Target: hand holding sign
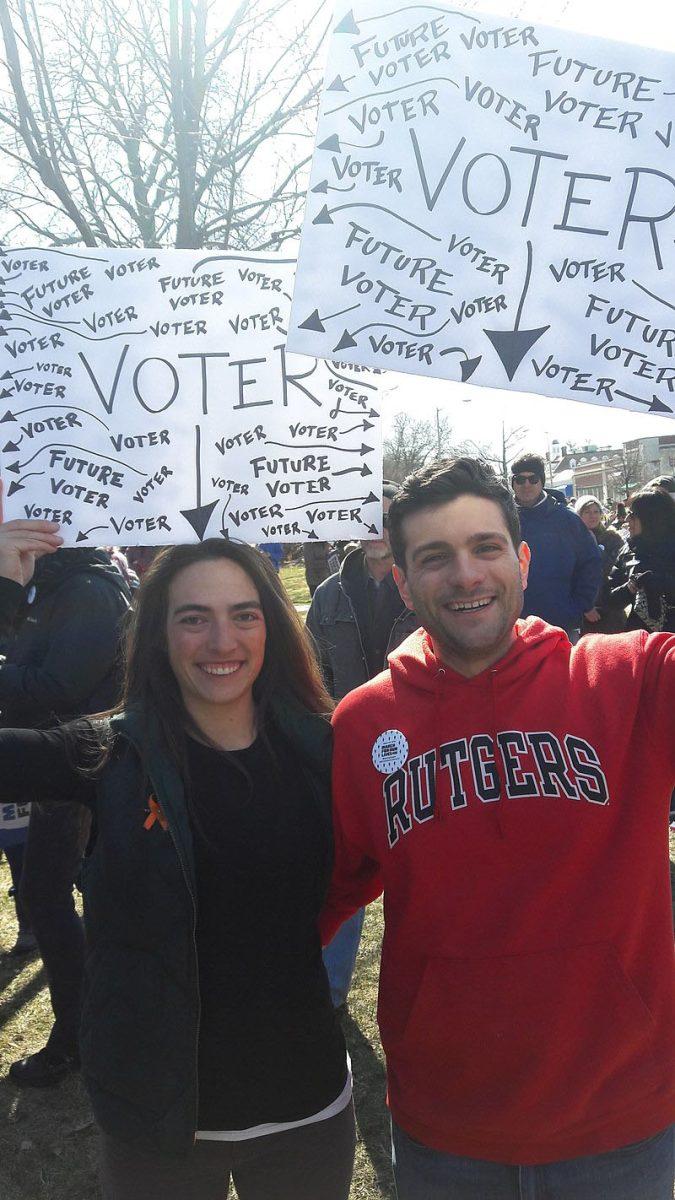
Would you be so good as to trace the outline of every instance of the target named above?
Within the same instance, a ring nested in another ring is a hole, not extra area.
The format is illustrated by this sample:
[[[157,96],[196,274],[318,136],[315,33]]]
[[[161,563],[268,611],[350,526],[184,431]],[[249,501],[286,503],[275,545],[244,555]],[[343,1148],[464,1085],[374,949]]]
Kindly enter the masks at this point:
[[[10,579],[24,586],[30,581],[34,572],[36,559],[45,554],[50,554],[59,548],[63,541],[58,531],[58,523],[39,520],[13,520],[5,523],[3,519],[3,484],[0,479],[0,577]]]

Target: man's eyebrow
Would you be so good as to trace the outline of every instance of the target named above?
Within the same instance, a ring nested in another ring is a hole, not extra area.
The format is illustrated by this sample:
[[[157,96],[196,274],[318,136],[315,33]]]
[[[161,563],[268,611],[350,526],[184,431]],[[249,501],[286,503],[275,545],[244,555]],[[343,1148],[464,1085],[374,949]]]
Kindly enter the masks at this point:
[[[486,531],[473,534],[467,539],[469,543],[474,543],[485,540],[497,540],[505,544],[509,541],[508,535],[500,531]]]
[[[443,550],[448,548],[448,542],[441,540],[434,541],[425,543],[415,548],[412,555],[413,560],[430,550],[443,549]]]
[[[472,545],[487,540],[496,540],[505,545],[509,540],[508,536],[500,531],[483,531],[470,535],[467,539],[467,543]],[[454,548],[448,542],[440,539],[434,541],[428,542],[416,547],[411,556],[413,561],[418,557],[426,552],[440,549],[445,550]]]

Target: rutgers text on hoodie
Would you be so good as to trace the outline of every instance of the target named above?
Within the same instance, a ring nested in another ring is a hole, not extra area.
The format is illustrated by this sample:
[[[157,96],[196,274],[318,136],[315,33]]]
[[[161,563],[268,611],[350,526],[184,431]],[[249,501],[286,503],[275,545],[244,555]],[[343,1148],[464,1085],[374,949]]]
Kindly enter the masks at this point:
[[[412,634],[390,658],[390,669],[346,697],[336,709],[334,771],[337,864],[322,927],[325,939],[352,910],[384,891],[385,922],[378,1014],[388,1069],[389,1103],[395,1120],[410,1136],[433,1148],[464,1156],[526,1165],[601,1153],[642,1139],[666,1127],[675,1117],[673,942],[666,838],[668,802],[675,778],[675,635],[637,633],[584,639],[573,649],[562,631],[533,618],[517,623],[515,643],[500,661],[471,680],[441,664],[424,629]]]

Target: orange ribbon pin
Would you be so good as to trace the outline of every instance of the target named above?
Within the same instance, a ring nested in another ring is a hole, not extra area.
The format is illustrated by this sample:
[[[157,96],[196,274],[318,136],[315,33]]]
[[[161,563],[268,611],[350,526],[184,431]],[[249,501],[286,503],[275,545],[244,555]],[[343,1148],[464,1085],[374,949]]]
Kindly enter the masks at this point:
[[[168,822],[160,806],[154,796],[150,796],[148,801],[149,805],[149,814],[144,822],[143,826],[145,830],[150,830],[157,820],[164,831],[168,830]]]

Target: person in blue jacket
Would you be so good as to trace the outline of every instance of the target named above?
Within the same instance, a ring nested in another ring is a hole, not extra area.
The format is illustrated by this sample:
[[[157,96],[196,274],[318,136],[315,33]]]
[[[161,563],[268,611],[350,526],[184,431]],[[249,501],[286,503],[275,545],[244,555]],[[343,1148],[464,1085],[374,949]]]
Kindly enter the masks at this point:
[[[575,512],[557,501],[545,491],[545,462],[539,455],[528,453],[515,460],[511,468],[511,481],[519,513],[522,536],[530,547],[532,556],[528,584],[522,616],[537,616],[573,635],[580,630],[584,615],[592,610],[602,581],[602,558],[595,539]]]

